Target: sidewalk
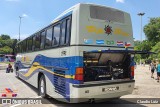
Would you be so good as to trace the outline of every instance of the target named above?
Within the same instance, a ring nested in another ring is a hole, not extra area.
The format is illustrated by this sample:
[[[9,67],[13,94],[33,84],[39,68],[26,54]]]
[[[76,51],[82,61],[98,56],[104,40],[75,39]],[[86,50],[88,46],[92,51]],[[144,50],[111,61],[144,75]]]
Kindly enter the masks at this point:
[[[7,68],[8,64],[2,63],[0,63],[0,70],[3,70]]]
[[[145,67],[142,65],[138,65],[136,69],[135,70],[135,87],[133,92],[132,95],[123,96],[126,98],[126,97],[129,98],[160,98],[160,83],[157,82],[157,80],[155,80],[156,77],[157,79],[157,72],[154,72],[154,80],[152,77],[151,79],[151,70],[150,72],[149,67],[147,64]]]

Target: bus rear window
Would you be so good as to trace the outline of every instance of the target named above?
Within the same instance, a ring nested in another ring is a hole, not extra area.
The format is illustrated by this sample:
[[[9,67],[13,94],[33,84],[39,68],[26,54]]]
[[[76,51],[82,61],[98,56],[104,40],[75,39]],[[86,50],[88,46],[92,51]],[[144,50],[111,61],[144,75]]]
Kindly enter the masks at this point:
[[[120,11],[111,9],[110,8],[95,6],[90,6],[90,17],[94,19],[105,20],[116,22],[124,23],[124,13]]]

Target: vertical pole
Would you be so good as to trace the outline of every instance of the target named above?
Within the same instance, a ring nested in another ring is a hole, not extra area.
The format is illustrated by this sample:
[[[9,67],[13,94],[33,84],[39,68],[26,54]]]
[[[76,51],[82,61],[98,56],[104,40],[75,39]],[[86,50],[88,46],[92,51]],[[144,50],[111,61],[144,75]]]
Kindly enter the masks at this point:
[[[142,15],[140,16],[141,18],[141,43],[142,41]]]
[[[21,24],[21,18],[23,17],[19,16],[20,20],[19,27],[19,42],[20,40],[20,36]]]
[[[138,14],[140,17],[141,25],[141,29],[140,34],[141,38],[140,42],[141,40],[140,44],[142,44],[142,16],[146,13],[138,13]],[[140,65],[141,63],[141,58],[140,60]],[[143,48],[139,49],[142,50],[142,49]]]
[[[142,16],[146,13],[138,13],[139,17],[140,15],[141,26],[141,30],[140,34],[141,38],[141,43],[142,41]]]

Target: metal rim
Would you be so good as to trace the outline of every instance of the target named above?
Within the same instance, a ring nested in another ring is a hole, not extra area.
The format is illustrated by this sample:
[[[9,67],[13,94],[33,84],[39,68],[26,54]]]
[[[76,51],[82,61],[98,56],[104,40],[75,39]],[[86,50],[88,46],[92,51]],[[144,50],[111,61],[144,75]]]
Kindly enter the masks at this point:
[[[44,88],[45,88],[44,84],[44,80],[42,78],[40,86],[40,90],[43,95],[44,92]]]
[[[19,77],[19,74],[16,70],[16,76]]]

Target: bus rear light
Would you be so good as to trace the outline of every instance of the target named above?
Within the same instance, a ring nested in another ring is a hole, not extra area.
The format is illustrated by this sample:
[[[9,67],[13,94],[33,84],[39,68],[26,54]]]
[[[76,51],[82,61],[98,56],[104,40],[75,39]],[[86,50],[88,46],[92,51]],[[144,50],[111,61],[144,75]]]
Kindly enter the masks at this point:
[[[134,79],[134,66],[131,66],[131,75]]]
[[[76,68],[76,74],[83,74],[83,68]]]
[[[76,80],[84,81],[83,80],[83,68],[76,68],[75,79]]]
[[[75,80],[83,81],[83,75],[80,75],[76,74],[75,76]]]

